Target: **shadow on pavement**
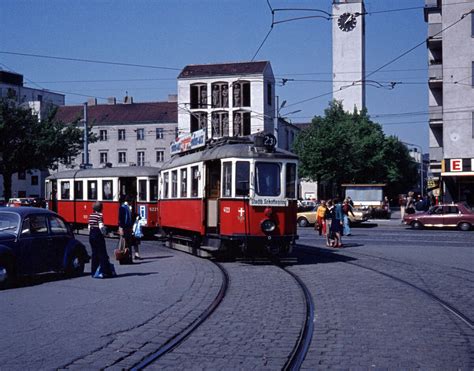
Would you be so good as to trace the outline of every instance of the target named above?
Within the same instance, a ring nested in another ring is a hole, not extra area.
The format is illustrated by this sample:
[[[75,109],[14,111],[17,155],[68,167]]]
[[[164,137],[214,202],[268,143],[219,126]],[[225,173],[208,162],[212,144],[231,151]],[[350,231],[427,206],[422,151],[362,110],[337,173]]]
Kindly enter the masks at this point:
[[[116,277],[110,278],[112,279],[129,277],[134,276],[138,276],[142,277],[144,276],[155,275],[159,273],[157,272],[153,272],[141,273],[135,272],[137,273],[118,273]]]

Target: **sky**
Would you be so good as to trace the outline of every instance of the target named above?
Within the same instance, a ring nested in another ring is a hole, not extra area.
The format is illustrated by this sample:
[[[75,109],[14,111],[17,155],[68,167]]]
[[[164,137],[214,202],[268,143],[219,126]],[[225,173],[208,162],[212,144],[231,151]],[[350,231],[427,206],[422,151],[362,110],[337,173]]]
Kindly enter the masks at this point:
[[[276,24],[272,27],[272,9],[299,8],[319,9],[331,13],[332,5],[331,0],[120,0],[0,0],[0,68],[23,74],[25,78],[25,86],[47,89],[65,94],[67,105],[83,104],[90,97],[97,97],[99,103],[104,103],[107,97],[116,97],[119,103],[128,94],[137,102],[167,101],[169,94],[177,94],[177,75],[186,65],[264,60],[270,61],[276,78],[276,94],[281,102],[287,102],[281,113],[294,123],[310,122],[315,115],[323,115],[332,97],[326,93],[332,92],[331,21],[321,18],[312,18]],[[384,84],[397,81],[394,88],[367,86],[366,105],[372,120],[380,123],[386,135],[395,135],[402,141],[422,147],[423,152],[428,152],[428,59],[426,45],[422,45],[373,75],[369,79]],[[423,14],[424,0],[366,0],[366,69],[368,74],[391,61],[427,38],[427,28]],[[114,64],[103,64],[16,55],[11,52],[17,53],[132,64],[142,66],[125,66]],[[318,14],[306,11],[276,11],[275,21]]]

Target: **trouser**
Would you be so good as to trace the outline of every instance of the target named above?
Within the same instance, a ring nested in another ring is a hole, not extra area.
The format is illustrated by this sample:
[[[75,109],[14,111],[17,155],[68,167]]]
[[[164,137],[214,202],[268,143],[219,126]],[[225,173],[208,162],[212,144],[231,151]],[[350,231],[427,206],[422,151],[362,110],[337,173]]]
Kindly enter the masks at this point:
[[[347,235],[351,234],[351,230],[349,224],[349,219],[347,215],[344,215],[343,220],[343,234],[347,236]]]
[[[109,258],[107,253],[105,240],[99,228],[91,228],[89,235],[89,240],[91,247],[92,252],[91,265],[91,274],[93,277],[97,269],[100,265],[101,270],[104,275],[112,275]]]

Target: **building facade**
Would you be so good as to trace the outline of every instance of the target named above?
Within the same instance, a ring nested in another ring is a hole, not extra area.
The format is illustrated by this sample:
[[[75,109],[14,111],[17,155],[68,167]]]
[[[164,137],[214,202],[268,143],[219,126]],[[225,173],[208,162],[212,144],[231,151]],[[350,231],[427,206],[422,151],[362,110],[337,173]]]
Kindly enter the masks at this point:
[[[471,12],[473,8],[472,1],[461,2],[456,0],[425,0],[425,20],[428,24],[428,37],[427,41],[429,74],[429,111],[430,183],[434,184],[433,191],[435,195],[439,194],[444,201],[468,201],[472,206],[474,202],[474,74],[474,16]]]
[[[43,119],[54,107],[63,106],[65,102],[65,95],[56,93],[42,89],[35,89],[23,86],[23,75],[6,71],[0,71],[0,98],[10,100],[14,102],[20,107],[31,110],[37,115],[39,120]],[[13,174],[12,181],[12,197],[42,197],[44,194],[44,179],[50,173],[46,170],[42,171],[33,169],[29,171]],[[0,173],[0,199],[3,199],[4,195],[3,178]]]
[[[177,102],[173,101],[163,102],[133,103],[133,99],[128,98],[124,104],[116,104],[116,99],[110,99],[110,103],[97,105],[94,101],[89,101],[87,108],[88,124],[98,139],[96,142],[89,144],[89,164],[93,167],[152,166],[158,167],[170,157],[169,147],[176,137],[177,133]],[[84,105],[60,107],[57,114],[57,119],[70,124],[78,119],[83,122],[84,112]],[[82,151],[77,157],[69,160],[67,164],[61,165],[58,171],[74,168],[78,168],[84,163]]]
[[[275,81],[270,62],[266,61],[253,62],[196,65],[188,65],[183,69],[178,77],[178,126],[180,134],[187,134],[202,129],[206,130],[207,138],[217,138],[225,136],[243,136],[261,132],[273,133],[277,137],[275,115]]]
[[[333,0],[332,10],[333,14],[332,27],[332,36],[333,60],[332,64],[333,76],[333,98],[339,101],[341,101],[345,110],[351,112],[355,109],[360,110],[366,106],[365,98],[366,94],[365,69],[365,26],[364,17],[365,9],[363,0]]]

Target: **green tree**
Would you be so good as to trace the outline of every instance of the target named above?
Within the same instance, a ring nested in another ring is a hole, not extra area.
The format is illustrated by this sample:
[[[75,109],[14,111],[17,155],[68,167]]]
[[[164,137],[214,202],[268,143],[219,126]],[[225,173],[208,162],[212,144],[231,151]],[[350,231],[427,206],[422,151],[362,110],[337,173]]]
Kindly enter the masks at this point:
[[[77,122],[67,125],[54,119],[57,109],[53,109],[46,118],[40,121],[37,116],[29,109],[19,107],[9,99],[1,99],[0,104],[0,173],[3,177],[4,187],[4,196],[6,200],[11,197],[12,175],[17,172],[35,169],[54,169],[69,156],[76,156],[82,148],[83,140],[83,131],[77,127]],[[91,141],[95,140],[91,135]]]
[[[386,138],[380,125],[371,121],[365,109],[360,112],[349,113],[344,111],[341,102],[333,101],[325,111],[324,117],[316,116],[309,127],[301,132],[295,140],[294,148],[300,159],[300,175],[304,178],[332,185],[336,193],[340,191],[339,186],[344,183],[387,183],[390,189],[403,189],[407,182],[412,183],[416,176],[416,167],[411,159],[405,146],[394,137]]]

